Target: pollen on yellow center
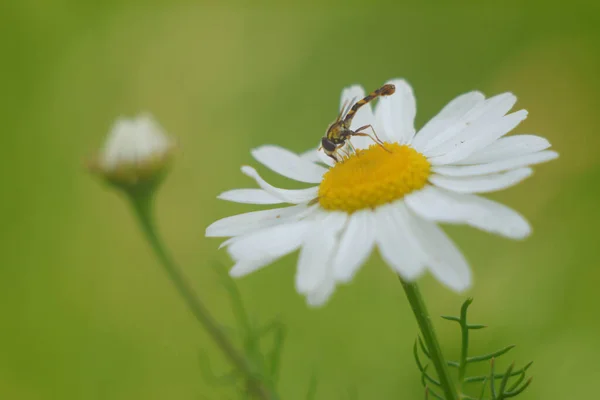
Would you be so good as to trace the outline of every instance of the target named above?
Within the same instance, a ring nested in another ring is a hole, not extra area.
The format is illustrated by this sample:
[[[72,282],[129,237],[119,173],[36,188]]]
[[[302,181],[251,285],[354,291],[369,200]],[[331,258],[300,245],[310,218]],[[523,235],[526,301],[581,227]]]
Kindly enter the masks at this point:
[[[360,150],[334,165],[324,176],[319,188],[318,199],[319,204],[325,209],[343,211],[350,213],[366,208],[374,208],[401,198],[412,191],[420,189],[424,187],[430,174],[430,164],[424,156],[409,146],[395,143],[384,143],[385,149],[381,146],[376,144],[371,145],[368,149]]]

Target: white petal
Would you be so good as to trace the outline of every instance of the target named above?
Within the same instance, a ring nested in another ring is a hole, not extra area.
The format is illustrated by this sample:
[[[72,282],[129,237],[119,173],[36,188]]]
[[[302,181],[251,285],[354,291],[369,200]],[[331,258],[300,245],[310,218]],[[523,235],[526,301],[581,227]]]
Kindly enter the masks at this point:
[[[245,276],[249,274],[258,270],[267,265],[274,260],[270,261],[260,260],[262,261],[256,261],[242,260],[237,262],[229,271],[230,276],[236,278]]]
[[[466,117],[470,111],[484,103],[485,98],[483,94],[477,91],[473,91],[459,96],[449,103],[417,133],[413,141],[413,147],[421,152],[427,147],[429,142],[438,135],[450,136],[464,128],[464,124],[469,121]]]
[[[457,163],[458,164],[477,164],[494,162],[529,154],[544,150],[551,146],[547,139],[534,135],[514,135],[506,137],[502,137],[489,145]]]
[[[296,204],[308,202],[317,197],[318,190],[318,186],[306,189],[296,190],[279,189],[265,182],[254,168],[247,166],[243,166],[241,169],[244,174],[254,179],[262,189],[279,198],[283,201],[289,203]]]
[[[251,204],[279,204],[284,202],[280,198],[273,195],[261,189],[234,189],[236,190],[231,190],[221,193],[217,198],[224,200],[240,203]]]
[[[306,160],[294,153],[281,147],[268,145],[257,148],[251,152],[255,159],[278,174],[301,182],[312,183],[319,183],[323,175],[327,170],[320,166]]]
[[[305,219],[310,219],[315,213],[319,211],[318,205],[314,205],[308,207],[303,211],[297,214],[286,217],[276,218],[268,224],[266,222],[261,228],[257,229],[248,229],[248,231],[233,237],[231,237],[219,245],[218,249],[228,246],[238,241],[243,240],[248,236],[253,234],[262,229],[287,223],[291,223]]]
[[[330,297],[333,293],[335,288],[335,282],[332,278],[328,277],[314,290],[308,293],[306,297],[308,305],[312,307],[319,307],[325,304]]]
[[[330,166],[333,164],[333,160],[330,159],[332,158],[327,157],[327,160],[324,161],[322,158],[322,154],[323,152],[318,150],[318,148],[314,148],[301,153],[299,156],[305,160],[314,163],[324,163]]]
[[[246,233],[269,227],[301,218],[310,209],[305,205],[298,205],[289,207],[251,212],[232,216],[221,219],[211,224],[206,230],[206,237],[224,237],[242,235]]]
[[[549,161],[558,157],[558,153],[551,151],[543,151],[539,152],[516,157],[515,158],[478,165],[458,166],[441,166],[432,168],[433,172],[447,176],[457,177],[482,175],[499,172],[524,167]]]
[[[366,125],[374,124],[375,120],[371,105],[369,102],[361,107],[354,116],[351,124],[350,129],[355,130]],[[343,90],[340,105],[340,111],[345,104],[352,105],[366,96],[364,89],[359,85],[353,85]],[[352,137],[351,140],[352,144],[358,149],[363,149],[368,147],[373,143],[371,139],[367,137]]]
[[[376,241],[383,259],[398,273],[405,279],[410,280],[416,279],[424,270],[424,255],[410,228],[408,220],[410,217],[403,202],[394,203],[378,207],[375,211],[376,227]]]
[[[527,110],[521,110],[516,112],[494,120],[492,119],[481,118],[452,139],[437,147],[431,151],[424,153],[428,158],[432,165],[440,165],[451,164],[466,158],[476,151],[482,149],[509,132],[513,129],[523,120],[527,117]]]
[[[375,122],[373,126],[378,136],[382,141],[387,142],[396,142],[394,130],[392,124],[392,119],[391,102],[389,101],[389,97],[387,101],[383,101],[382,102],[383,98],[376,103],[374,112],[375,118]]]
[[[335,162],[330,157],[326,155],[322,149],[319,151],[317,147],[300,154],[301,157],[309,161],[316,163],[322,163],[330,167],[334,165]]]
[[[530,176],[533,172],[531,168],[521,168],[502,173],[472,177],[450,177],[434,174],[429,177],[429,181],[435,185],[459,193],[483,193],[496,191],[510,187],[520,182]]]
[[[408,207],[418,215],[430,221],[450,223],[462,223],[493,233],[514,239],[521,239],[527,237],[531,232],[531,227],[522,215],[508,207],[496,202],[476,195],[455,193],[431,186],[427,186],[422,190],[411,193],[404,198]]]
[[[429,221],[413,218],[417,225],[414,225],[414,231],[420,242],[426,251],[428,256],[427,265],[434,276],[441,282],[452,289],[459,292],[468,288],[471,284],[471,273],[467,262],[461,252],[444,232],[434,223]]]
[[[315,290],[330,276],[331,260],[335,250],[337,241],[337,235],[344,225],[348,214],[340,212],[328,212],[313,222],[310,229],[305,237],[299,257],[296,278],[296,290],[300,293],[306,294]]]
[[[437,119],[447,120],[449,119],[462,117],[476,107],[484,103],[485,99],[484,94],[478,91],[471,91],[458,96],[448,103],[430,122],[432,122]],[[422,131],[426,133],[426,124]],[[423,132],[419,132],[420,135]]]
[[[423,150],[424,154],[429,155],[434,155],[445,154],[450,149],[454,148],[454,143],[461,143],[483,130],[497,123],[512,107],[516,101],[516,97],[510,93],[505,93],[493,97],[479,103],[465,114],[454,121],[454,123],[437,135],[428,141]]]
[[[384,141],[383,135],[389,141],[403,144],[411,142],[415,133],[414,122],[416,110],[415,98],[411,87],[405,80],[399,79],[387,81],[396,86],[396,92],[390,96],[383,96],[379,99],[376,108],[375,115],[378,136]]]
[[[244,236],[230,244],[227,250],[231,257],[236,261],[243,261],[259,263],[265,265],[295,250],[300,246],[305,235],[312,223],[311,221],[303,220],[270,227]]]
[[[371,210],[366,209],[355,212],[350,216],[348,225],[342,235],[340,241],[336,256],[333,260],[333,273],[336,280],[347,283],[352,279],[359,268],[368,258],[373,248],[375,240],[375,223],[374,216]]]
[[[312,148],[298,155],[300,156],[300,157],[310,162],[316,163],[321,161],[320,160],[320,159],[317,152],[318,152],[318,148]]]

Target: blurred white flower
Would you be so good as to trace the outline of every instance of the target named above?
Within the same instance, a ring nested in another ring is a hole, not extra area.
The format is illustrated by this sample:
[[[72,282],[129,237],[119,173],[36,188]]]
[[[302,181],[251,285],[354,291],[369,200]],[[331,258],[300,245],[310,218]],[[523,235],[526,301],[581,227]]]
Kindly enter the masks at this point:
[[[320,305],[327,301],[338,282],[349,282],[376,246],[385,262],[405,280],[414,280],[427,270],[445,285],[457,291],[467,289],[471,283],[471,272],[465,258],[437,223],[465,224],[513,239],[523,239],[531,233],[530,225],[519,213],[501,204],[477,195],[508,188],[532,175],[530,166],[556,158],[558,153],[546,150],[551,144],[542,137],[531,135],[504,136],[528,116],[525,109],[506,115],[516,102],[515,95],[505,93],[487,99],[479,92],[469,92],[454,99],[417,133],[414,127],[416,107],[412,89],[404,80],[391,80],[397,89],[393,95],[381,98],[373,111],[368,103],[353,118],[351,130],[370,124],[384,143],[385,149],[367,137],[352,137],[351,142],[357,151],[337,164],[315,149],[299,156],[278,146],[264,146],[251,151],[255,159],[277,173],[294,180],[319,185],[307,189],[291,190],[273,187],[263,180],[254,168],[243,166],[242,172],[256,181],[260,189],[238,189],[222,193],[219,198],[240,203],[261,204],[290,203],[294,206],[246,213],[222,219],[208,226],[206,236],[231,238],[224,243],[235,264],[230,272],[232,276],[242,276],[252,272],[300,248],[296,277],[296,290],[306,296],[309,305]],[[343,90],[341,104],[352,103],[366,95],[361,86],[353,86]]]
[[[108,180],[113,183],[127,186],[153,182],[161,177],[167,166],[172,154],[174,143],[164,132],[161,126],[148,114],[141,114],[132,119],[124,118],[119,118],[114,124],[109,133],[104,146],[97,159],[92,166],[93,170],[102,175]]]

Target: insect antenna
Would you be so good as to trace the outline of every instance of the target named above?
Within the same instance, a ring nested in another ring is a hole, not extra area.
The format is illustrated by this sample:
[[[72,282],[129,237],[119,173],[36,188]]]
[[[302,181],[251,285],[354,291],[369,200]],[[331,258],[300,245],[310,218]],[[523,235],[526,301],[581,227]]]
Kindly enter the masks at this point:
[[[340,112],[338,116],[335,121],[336,122],[338,122],[342,120],[349,111],[350,108],[352,103],[354,102],[354,98],[350,100],[348,99],[346,99],[342,105]]]

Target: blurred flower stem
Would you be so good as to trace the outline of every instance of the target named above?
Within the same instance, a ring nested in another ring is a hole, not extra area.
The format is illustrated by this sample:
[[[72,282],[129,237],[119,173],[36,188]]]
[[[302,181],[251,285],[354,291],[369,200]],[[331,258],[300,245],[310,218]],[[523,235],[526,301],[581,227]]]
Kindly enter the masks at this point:
[[[134,193],[130,193],[129,197],[135,214],[145,236],[170,279],[196,319],[203,327],[236,369],[245,377],[249,391],[260,399],[269,400],[276,400],[277,396],[267,388],[246,358],[238,352],[206,307],[198,297],[169,253],[158,235],[153,216],[153,208],[154,192],[150,190]]]
[[[428,351],[430,359],[432,360],[445,396],[445,400],[459,400],[459,396],[448,370],[446,361],[442,353],[431,319],[420,291],[416,283],[412,282],[408,282],[400,278],[401,282],[410,305],[415,316]]]

